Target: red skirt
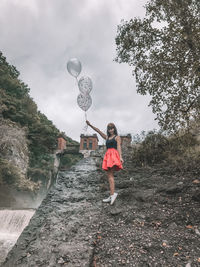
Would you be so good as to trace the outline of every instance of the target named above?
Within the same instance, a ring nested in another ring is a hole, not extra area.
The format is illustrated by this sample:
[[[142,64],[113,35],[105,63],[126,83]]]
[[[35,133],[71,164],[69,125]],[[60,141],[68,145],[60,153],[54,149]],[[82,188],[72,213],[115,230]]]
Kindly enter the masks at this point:
[[[110,168],[114,167],[114,170],[118,171],[122,169],[123,169],[123,168],[122,164],[120,160],[120,156],[118,150],[114,148],[108,148],[104,156],[102,167],[102,169],[106,170],[107,172],[108,168]]]

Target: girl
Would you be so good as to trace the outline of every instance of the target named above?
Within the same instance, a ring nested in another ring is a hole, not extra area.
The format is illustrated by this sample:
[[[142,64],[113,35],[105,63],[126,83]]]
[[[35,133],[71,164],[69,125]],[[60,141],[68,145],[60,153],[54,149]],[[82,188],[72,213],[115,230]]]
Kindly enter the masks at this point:
[[[86,119],[86,123],[93,129],[101,135],[106,141],[106,146],[107,150],[104,156],[102,167],[107,173],[109,182],[110,190],[110,195],[108,198],[104,199],[103,198],[103,202],[110,202],[111,206],[113,204],[118,194],[115,191],[114,175],[114,171],[118,171],[123,168],[122,163],[124,162],[122,157],[121,146],[121,139],[118,135],[116,127],[113,123],[109,123],[107,126],[107,135],[102,132],[97,128],[91,125],[89,121],[87,120]]]

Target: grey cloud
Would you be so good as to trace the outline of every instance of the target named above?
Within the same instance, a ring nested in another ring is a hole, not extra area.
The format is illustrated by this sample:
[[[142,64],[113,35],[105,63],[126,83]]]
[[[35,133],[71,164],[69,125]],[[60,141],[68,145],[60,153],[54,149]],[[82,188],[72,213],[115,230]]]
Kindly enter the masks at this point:
[[[78,57],[84,67],[80,76],[86,75],[92,78],[94,87],[91,93],[93,104],[87,113],[88,119],[104,131],[108,122],[112,121],[116,123],[121,133],[136,133],[157,127],[153,114],[148,106],[149,98],[137,95],[135,81],[131,74],[131,69],[126,65],[113,62],[115,55],[115,38],[117,26],[121,19],[128,19],[135,16],[144,15],[144,5],[146,0],[135,1],[131,0],[100,0],[60,0],[56,1],[52,0],[11,0],[0,2],[0,23],[1,49],[9,62],[17,67],[21,73],[21,79],[31,87],[31,95],[38,105],[39,109],[47,115],[61,131],[65,131],[67,135],[79,141],[79,136],[83,131],[84,123],[84,112],[77,106],[76,99],[79,93],[75,79],[67,73],[66,66],[67,60],[73,57]],[[92,129],[88,129],[88,133],[93,133]]]

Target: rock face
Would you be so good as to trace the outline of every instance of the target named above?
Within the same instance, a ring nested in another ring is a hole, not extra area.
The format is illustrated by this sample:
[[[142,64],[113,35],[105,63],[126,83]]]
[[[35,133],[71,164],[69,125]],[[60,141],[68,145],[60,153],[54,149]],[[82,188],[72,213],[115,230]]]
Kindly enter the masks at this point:
[[[25,176],[27,171],[29,159],[28,152],[29,154],[25,130],[16,126],[15,124],[4,120],[0,120],[0,156],[5,159],[12,163],[13,165],[17,167],[19,171],[22,176]]]
[[[96,162],[94,158],[88,158],[80,161],[77,165],[73,167],[67,172],[60,172],[57,182],[53,188],[49,192],[32,218],[28,226],[21,235],[16,244],[8,256],[7,260],[2,266],[52,266],[76,266],[90,266],[93,256],[94,241],[98,232],[100,211],[102,207],[101,200],[101,194],[98,193],[99,174],[97,172]]]
[[[199,210],[199,197],[200,181],[199,177],[192,177],[188,174],[182,175],[167,173],[167,170],[150,168],[136,168],[132,166],[131,157],[124,155],[125,162],[123,171],[115,173],[116,189],[118,196],[113,206],[108,203],[102,203],[102,198],[109,194],[106,173],[101,171],[101,158],[95,154],[91,157],[82,160],[68,171],[59,173],[57,184],[50,191],[32,218],[29,224],[20,237],[2,267],[48,266],[87,267],[137,266],[187,266],[199,266],[200,259],[199,234],[200,227]]]
[[[19,207],[21,208],[32,207],[31,203],[33,202],[34,194],[33,192],[39,185],[27,179],[26,175],[29,161],[29,157],[28,142],[26,136],[26,131],[22,128],[19,127],[14,123],[10,121],[1,119],[0,122],[0,158],[1,162],[0,169],[1,167],[0,180],[0,207],[10,207],[15,208]],[[7,173],[5,175],[3,168],[7,165],[8,165],[7,169]],[[10,178],[8,177],[11,170]],[[13,169],[16,172],[12,172]]]

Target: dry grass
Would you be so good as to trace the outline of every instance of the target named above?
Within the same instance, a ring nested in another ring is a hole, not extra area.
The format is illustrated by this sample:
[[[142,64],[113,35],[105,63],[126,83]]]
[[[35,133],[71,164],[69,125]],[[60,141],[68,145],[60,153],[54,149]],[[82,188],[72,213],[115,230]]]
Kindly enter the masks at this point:
[[[150,131],[152,132],[147,133],[143,141],[138,144],[133,145],[132,158],[133,163],[138,166],[151,166],[159,164],[171,167],[175,171],[184,172],[188,171],[196,174],[200,174],[200,142],[198,139],[199,135],[197,133],[196,135],[191,132],[187,132],[179,134],[173,135],[167,137],[160,133],[155,131]]]

